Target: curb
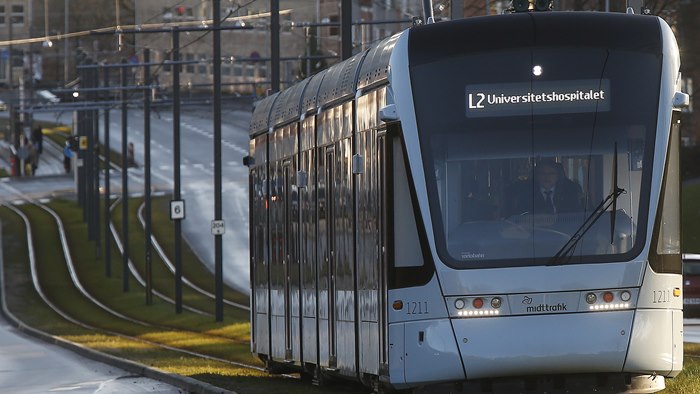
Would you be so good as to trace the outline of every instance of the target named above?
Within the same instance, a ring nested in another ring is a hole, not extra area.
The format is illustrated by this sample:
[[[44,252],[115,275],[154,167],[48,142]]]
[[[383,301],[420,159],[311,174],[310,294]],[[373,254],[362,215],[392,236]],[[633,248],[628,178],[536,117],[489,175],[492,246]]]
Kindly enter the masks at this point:
[[[236,393],[192,378],[172,373],[97,351],[63,339],[26,325],[10,312],[6,305],[4,273],[4,260],[1,246],[0,248],[0,300],[1,305],[0,314],[17,330],[25,334],[64,348],[90,359],[119,368],[125,371],[166,383],[184,390],[189,393],[206,394],[236,394]],[[0,225],[0,240],[2,240],[2,231]]]

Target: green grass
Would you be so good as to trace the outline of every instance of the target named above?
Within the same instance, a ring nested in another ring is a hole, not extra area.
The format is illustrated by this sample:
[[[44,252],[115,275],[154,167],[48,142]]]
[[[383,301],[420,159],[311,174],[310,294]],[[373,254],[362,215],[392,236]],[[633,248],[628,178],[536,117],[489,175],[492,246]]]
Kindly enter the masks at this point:
[[[130,335],[145,340],[205,353],[219,358],[261,366],[260,362],[251,355],[249,348],[249,331],[248,314],[226,308],[224,322],[215,322],[212,316],[203,316],[186,311],[175,315],[173,306],[154,297],[152,305],[145,305],[145,291],[132,280],[130,292],[122,292],[121,269],[113,269],[110,279],[105,276],[103,259],[95,254],[95,243],[87,241],[87,231],[82,219],[82,212],[73,201],[59,201],[49,204],[63,219],[78,277],[87,291],[102,302],[120,313],[159,325],[155,327],[146,327],[124,321],[105,312],[86,300],[71,284],[69,274],[62,256],[54,220],[49,214],[37,207],[28,205],[21,207],[33,224],[35,240],[41,240],[36,252],[41,285],[46,295],[59,307],[71,316],[90,325]],[[5,269],[7,299],[11,311],[26,324],[81,345],[144,364],[204,381],[228,389],[243,393],[345,393],[356,392],[362,388],[354,384],[317,388],[304,383],[214,361],[208,361],[153,346],[149,344],[83,328],[66,321],[46,306],[34,290],[31,280],[23,224],[13,212],[1,207]],[[193,270],[192,261],[182,259],[186,272]],[[113,244],[112,262],[121,261]],[[137,248],[131,249],[132,259],[139,260]],[[155,221],[154,226],[167,227],[168,223]],[[130,223],[130,233],[141,228]],[[190,294],[188,300],[197,301],[197,294]],[[167,270],[168,281],[172,285],[173,277]],[[129,205],[138,206],[133,199]]]
[[[670,379],[666,379],[666,390],[661,392],[665,394],[697,394],[700,390],[700,344],[685,343],[684,350],[685,355],[684,360],[684,366],[683,370],[676,378]]]

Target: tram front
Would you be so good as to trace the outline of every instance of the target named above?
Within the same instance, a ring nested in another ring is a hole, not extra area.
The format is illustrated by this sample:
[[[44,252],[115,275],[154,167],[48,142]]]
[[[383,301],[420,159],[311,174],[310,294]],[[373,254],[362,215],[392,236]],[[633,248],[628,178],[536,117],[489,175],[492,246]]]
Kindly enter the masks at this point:
[[[492,378],[532,375],[594,377],[594,383],[618,375],[626,387],[654,391],[664,387],[663,378],[679,374],[683,359],[678,151],[679,135],[676,107],[684,102],[684,94],[675,92],[679,66],[678,48],[670,29],[659,17],[618,14],[553,12],[504,15],[414,28],[398,42],[391,63],[391,79],[411,188],[422,244],[437,273],[420,286],[394,281],[390,294],[389,318],[391,382],[400,388],[416,382]],[[403,269],[397,252],[397,279]]]

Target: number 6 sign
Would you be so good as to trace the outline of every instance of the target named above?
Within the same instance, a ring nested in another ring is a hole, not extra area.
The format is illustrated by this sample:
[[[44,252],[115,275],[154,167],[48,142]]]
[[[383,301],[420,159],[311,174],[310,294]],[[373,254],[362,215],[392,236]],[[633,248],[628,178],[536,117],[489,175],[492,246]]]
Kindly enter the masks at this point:
[[[184,200],[174,200],[170,202],[170,220],[180,220],[185,218],[185,204]]]

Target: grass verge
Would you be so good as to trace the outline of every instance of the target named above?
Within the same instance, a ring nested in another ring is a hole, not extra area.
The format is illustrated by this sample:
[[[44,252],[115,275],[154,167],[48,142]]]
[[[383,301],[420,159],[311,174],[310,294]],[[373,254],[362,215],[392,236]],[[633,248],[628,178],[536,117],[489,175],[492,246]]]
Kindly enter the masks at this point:
[[[105,277],[103,259],[96,256],[94,243],[86,242],[87,232],[82,220],[82,213],[73,201],[56,201],[50,204],[62,217],[68,236],[77,275],[88,293],[118,312],[158,326],[145,326],[125,321],[102,310],[88,300],[73,287],[61,253],[55,222],[46,212],[34,206],[21,207],[33,224],[34,240],[41,240],[40,246],[36,248],[39,280],[46,295],[59,307],[71,316],[92,326],[133,336],[143,341],[128,339],[100,331],[93,331],[68,322],[50,309],[41,299],[33,288],[24,236],[24,226],[17,216],[6,208],[0,209],[0,217],[3,227],[3,245],[5,256],[6,283],[7,299],[10,310],[23,322],[38,329],[90,348],[242,393],[319,393],[324,392],[345,393],[356,392],[361,388],[357,385],[318,388],[299,381],[278,377],[216,361],[206,360],[159,348],[144,341],[149,341],[200,352],[227,360],[260,365],[259,361],[253,358],[249,350],[249,327],[247,314],[236,314],[227,308],[224,322],[215,322],[212,316],[202,316],[186,311],[176,315],[172,305],[154,297],[152,305],[145,305],[145,291],[132,280],[130,292],[123,292],[121,270],[115,269],[111,278]],[[115,251],[111,260],[121,261]],[[167,226],[167,223],[154,223],[154,227]]]

